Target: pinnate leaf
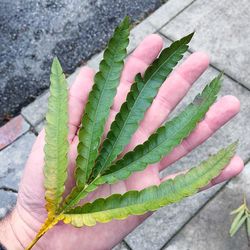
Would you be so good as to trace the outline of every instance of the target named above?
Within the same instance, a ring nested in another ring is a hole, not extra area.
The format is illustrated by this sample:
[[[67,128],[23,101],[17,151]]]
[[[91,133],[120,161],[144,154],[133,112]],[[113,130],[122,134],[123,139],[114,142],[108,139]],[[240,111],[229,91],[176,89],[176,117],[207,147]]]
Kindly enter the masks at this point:
[[[52,65],[50,79],[51,83],[50,88],[50,95],[48,103],[48,111],[46,116],[45,139],[45,162],[44,171],[45,179],[44,183],[46,191],[45,193],[46,203],[46,207],[50,216],[53,216],[57,212],[62,199],[62,195],[64,191],[64,186],[67,176],[67,171],[68,159],[67,161],[68,143],[67,138],[68,132],[67,121],[68,123],[67,100],[67,84],[59,60],[55,58]]]
[[[126,55],[126,48],[128,44],[129,28],[129,21],[126,17],[123,22],[117,27],[112,38],[110,40],[104,54],[103,59],[100,64],[99,71],[95,76],[93,87],[89,95],[89,99],[86,105],[84,114],[82,120],[82,126],[79,133],[78,156],[76,162],[76,170],[75,174],[77,186],[83,187],[88,179],[98,154],[98,148],[100,144],[101,138],[104,131],[104,126],[109,113],[110,107],[112,104],[123,67],[123,61]]]
[[[113,219],[124,219],[131,215],[141,215],[148,211],[154,211],[163,206],[180,201],[184,198],[194,194],[204,187],[214,178],[219,175],[222,170],[227,166],[235,153],[236,143],[235,143],[221,150],[216,154],[210,157],[198,166],[191,169],[185,174],[180,175],[172,179],[165,181],[158,186],[152,186],[141,191],[129,191],[124,194],[114,194],[107,198],[101,198],[96,200],[92,203],[88,203],[80,207],[77,207],[69,211],[64,214],[64,223],[70,223],[75,226],[80,227],[84,225],[91,226],[95,225],[98,222],[105,223]]]
[[[122,106],[119,113],[117,114],[109,132],[103,144],[94,169],[93,179],[99,174],[107,170],[111,163],[122,151],[129,141],[131,137],[137,128],[144,115],[145,112],[151,104],[158,91],[159,88],[171,72],[188,48],[188,44],[193,36],[193,33],[173,43],[172,43],[170,47],[164,49],[159,56],[146,71],[143,78],[142,78],[140,74],[137,75],[129,93],[127,96],[126,101]]]

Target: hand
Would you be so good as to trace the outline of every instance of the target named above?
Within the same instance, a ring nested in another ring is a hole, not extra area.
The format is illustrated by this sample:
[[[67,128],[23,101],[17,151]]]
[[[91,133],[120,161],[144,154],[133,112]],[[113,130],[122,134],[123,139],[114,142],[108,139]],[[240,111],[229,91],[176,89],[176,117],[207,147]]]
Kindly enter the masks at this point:
[[[9,249],[21,249],[29,244],[46,218],[43,179],[44,154],[43,150],[45,133],[43,129],[37,138],[28,160],[21,183],[16,207],[9,218],[5,221],[7,230],[3,242]],[[240,106],[239,102],[234,96],[224,96],[211,107],[204,120],[200,122],[195,131],[174,150],[160,162],[150,166],[144,171],[133,174],[128,180],[112,185],[103,185],[92,194],[88,199],[107,196],[113,193],[123,193],[128,190],[135,189],[139,190],[151,185],[162,183],[158,173],[192,150],[208,138],[219,128],[237,114]],[[124,152],[133,149],[136,145],[141,143],[164,122],[171,111],[186,94],[191,86],[202,73],[207,69],[209,62],[207,55],[201,52],[195,52],[183,63],[177,68],[165,82],[160,89],[158,94],[151,106],[147,111],[139,128],[133,136],[131,142],[126,148]],[[43,236],[33,249],[72,249],[110,249],[143,221],[149,214],[141,216],[131,216],[123,221],[112,221],[106,224],[99,224],[93,227],[84,227],[79,229],[60,223]],[[77,134],[86,102],[93,83],[94,71],[87,67],[83,67],[80,71],[69,91],[69,132],[68,139],[70,143],[69,164],[68,172],[69,176],[66,187],[68,193],[74,184],[73,174],[77,152],[78,139]],[[121,105],[124,101],[137,72],[143,73],[161,51],[163,44],[162,39],[157,35],[149,35],[129,57],[123,71],[118,89],[105,130],[106,134]],[[231,178],[243,170],[243,161],[236,155],[221,174],[211,182],[211,186]],[[174,177],[169,175],[163,179]]]

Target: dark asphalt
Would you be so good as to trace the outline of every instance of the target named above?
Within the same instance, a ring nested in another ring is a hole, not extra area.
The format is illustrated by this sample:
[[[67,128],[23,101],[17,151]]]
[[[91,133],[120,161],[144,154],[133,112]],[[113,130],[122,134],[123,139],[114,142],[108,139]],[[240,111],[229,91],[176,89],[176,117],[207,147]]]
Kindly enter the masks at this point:
[[[5,122],[13,116],[20,112],[21,108],[31,102],[48,87],[49,81],[49,71],[52,58],[57,55],[62,63],[65,72],[69,74],[73,72],[76,67],[87,60],[93,55],[103,49],[114,28],[125,15],[129,15],[134,22],[142,19],[160,6],[162,0],[140,0],[136,1],[128,0],[43,0],[39,1],[33,0],[0,0],[0,75],[1,79],[0,84],[0,125]]]

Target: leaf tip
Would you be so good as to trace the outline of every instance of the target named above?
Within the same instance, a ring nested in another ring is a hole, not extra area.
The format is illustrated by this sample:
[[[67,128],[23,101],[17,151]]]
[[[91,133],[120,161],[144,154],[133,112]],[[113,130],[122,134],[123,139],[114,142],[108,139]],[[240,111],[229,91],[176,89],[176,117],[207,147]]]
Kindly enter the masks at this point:
[[[130,18],[127,14],[121,22],[119,26],[124,28],[125,29],[130,29]]]
[[[61,72],[59,73],[63,73],[63,70],[60,62],[57,56],[56,55],[53,59],[52,63],[51,72],[55,74]]]
[[[195,33],[195,31],[193,31],[193,32],[184,37],[184,38],[186,41],[186,43],[189,43],[193,37]]]
[[[239,144],[239,139],[229,145],[228,147],[228,151],[229,150],[235,154],[236,151]]]

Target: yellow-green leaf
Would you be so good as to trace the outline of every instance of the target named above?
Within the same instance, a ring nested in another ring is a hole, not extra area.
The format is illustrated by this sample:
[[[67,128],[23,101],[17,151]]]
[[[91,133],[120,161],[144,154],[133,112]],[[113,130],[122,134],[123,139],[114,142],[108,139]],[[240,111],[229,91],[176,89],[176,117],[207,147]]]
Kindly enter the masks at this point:
[[[68,159],[67,161],[68,143],[67,139],[68,131],[67,123],[68,121],[67,88],[67,84],[59,60],[55,58],[52,65],[50,79],[51,83],[50,88],[50,95],[48,103],[48,111],[46,116],[45,139],[45,146],[44,150],[45,154],[45,162],[44,171],[45,179],[44,181],[45,189],[46,207],[49,214],[49,217],[55,215],[62,200],[62,195],[65,189],[64,184],[67,177],[67,171]]]
[[[124,59],[127,53],[126,51],[129,41],[128,37],[130,28],[129,19],[126,17],[122,23],[117,27],[104,52],[103,60],[100,62],[99,72],[95,75],[93,87],[89,95],[89,99],[86,105],[84,114],[82,120],[82,125],[79,134],[78,155],[76,162],[76,169],[75,174],[77,187],[84,187],[90,175],[98,154],[98,150],[104,130],[105,123],[109,114],[110,108],[113,102],[113,99],[116,93],[116,89],[119,83],[120,77],[124,63]]]
[[[212,156],[198,166],[191,169],[185,174],[180,175],[173,179],[168,180],[157,186],[152,186],[141,191],[130,191],[124,194],[114,194],[107,198],[96,199],[93,203],[88,203],[82,206],[74,208],[64,214],[64,223],[70,223],[75,226],[80,227],[84,225],[91,226],[95,225],[98,222],[105,223],[113,219],[124,219],[131,215],[141,215],[148,211],[154,211],[165,205],[177,202],[188,196],[195,194],[203,187],[204,187],[224,169],[228,164],[235,153],[236,143],[235,143],[221,150],[216,154]]]

